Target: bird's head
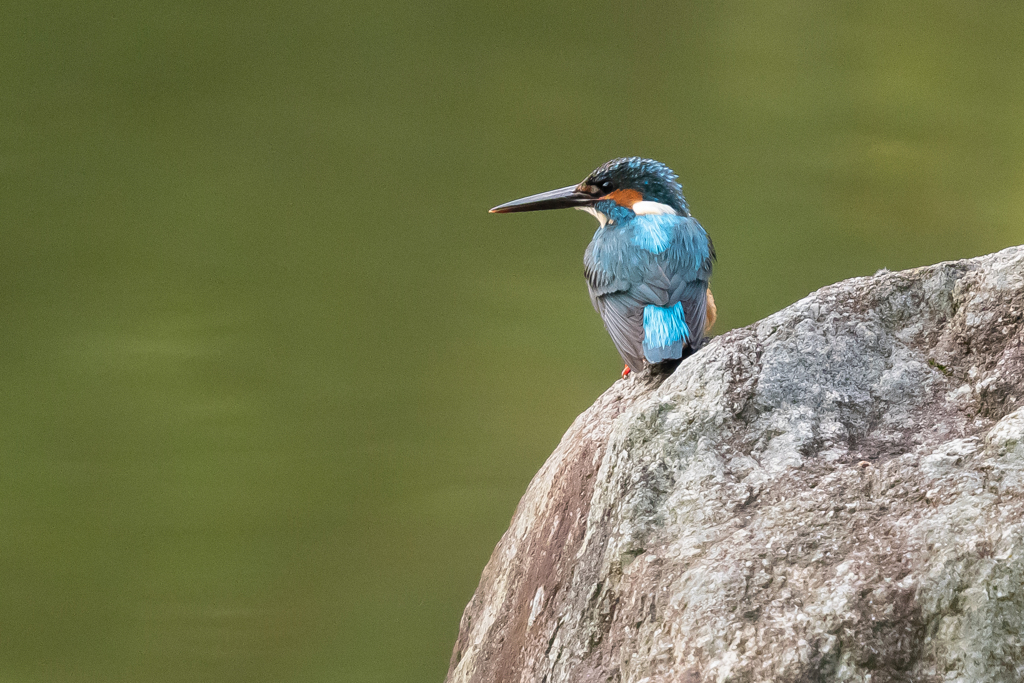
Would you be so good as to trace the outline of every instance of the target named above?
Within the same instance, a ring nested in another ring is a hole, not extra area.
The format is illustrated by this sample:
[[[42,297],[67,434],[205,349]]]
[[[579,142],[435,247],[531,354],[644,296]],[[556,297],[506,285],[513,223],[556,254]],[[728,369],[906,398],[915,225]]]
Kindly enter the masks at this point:
[[[595,170],[579,184],[515,200],[492,208],[490,213],[503,213],[563,208],[578,208],[595,214],[603,224],[611,214],[657,214],[672,213],[682,216],[689,216],[688,209],[676,176],[667,166],[657,161],[635,157],[612,159]]]

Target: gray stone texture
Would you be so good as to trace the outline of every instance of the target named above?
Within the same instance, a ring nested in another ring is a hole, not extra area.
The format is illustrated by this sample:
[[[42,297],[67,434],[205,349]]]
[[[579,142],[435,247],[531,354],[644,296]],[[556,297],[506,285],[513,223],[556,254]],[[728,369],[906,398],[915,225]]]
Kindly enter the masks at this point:
[[[579,417],[531,483],[464,613],[448,682],[663,682],[960,681],[969,683],[1024,680],[1024,246],[980,258],[854,279],[830,286],[755,324],[717,337],[666,378],[644,374],[616,383]]]

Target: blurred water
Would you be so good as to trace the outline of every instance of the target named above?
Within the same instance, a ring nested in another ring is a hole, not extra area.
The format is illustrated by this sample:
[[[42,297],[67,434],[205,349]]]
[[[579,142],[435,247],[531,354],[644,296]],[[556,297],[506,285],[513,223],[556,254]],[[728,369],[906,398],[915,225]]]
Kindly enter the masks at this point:
[[[0,681],[436,681],[443,677],[462,611],[526,484],[574,417],[617,377],[622,366],[587,298],[580,263],[594,220],[577,212],[489,217],[485,209],[505,200],[573,183],[609,157],[642,153],[678,170],[693,211],[713,236],[720,258],[714,282],[722,330],[745,325],[837,279],[986,253],[1024,240],[1024,4],[931,2],[654,4],[404,4],[6,1],[0,9],[0,377],[0,634]]]

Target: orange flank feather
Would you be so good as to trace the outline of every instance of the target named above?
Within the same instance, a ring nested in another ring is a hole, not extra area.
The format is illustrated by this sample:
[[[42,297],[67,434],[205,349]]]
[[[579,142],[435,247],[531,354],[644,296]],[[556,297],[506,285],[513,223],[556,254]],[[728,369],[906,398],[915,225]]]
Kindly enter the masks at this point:
[[[610,199],[616,202],[620,206],[630,208],[636,203],[642,201],[642,195],[639,191],[631,189],[619,189],[607,194],[601,199]]]
[[[706,296],[707,305],[706,306],[706,320],[704,330],[705,334],[709,332],[713,326],[717,318],[717,307],[714,298],[710,289],[708,289]]]

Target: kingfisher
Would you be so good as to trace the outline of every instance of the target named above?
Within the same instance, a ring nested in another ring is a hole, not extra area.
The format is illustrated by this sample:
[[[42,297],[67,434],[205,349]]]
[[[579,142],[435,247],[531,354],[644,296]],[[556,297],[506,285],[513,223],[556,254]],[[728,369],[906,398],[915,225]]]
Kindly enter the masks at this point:
[[[600,224],[584,254],[584,271],[590,297],[625,365],[622,378],[647,366],[678,361],[697,349],[716,318],[717,310],[709,285],[715,253],[712,241],[702,226],[692,217],[674,171],[658,161],[637,157],[611,159],[588,175],[581,183],[511,201],[489,209],[492,214],[576,207],[595,216]]]

